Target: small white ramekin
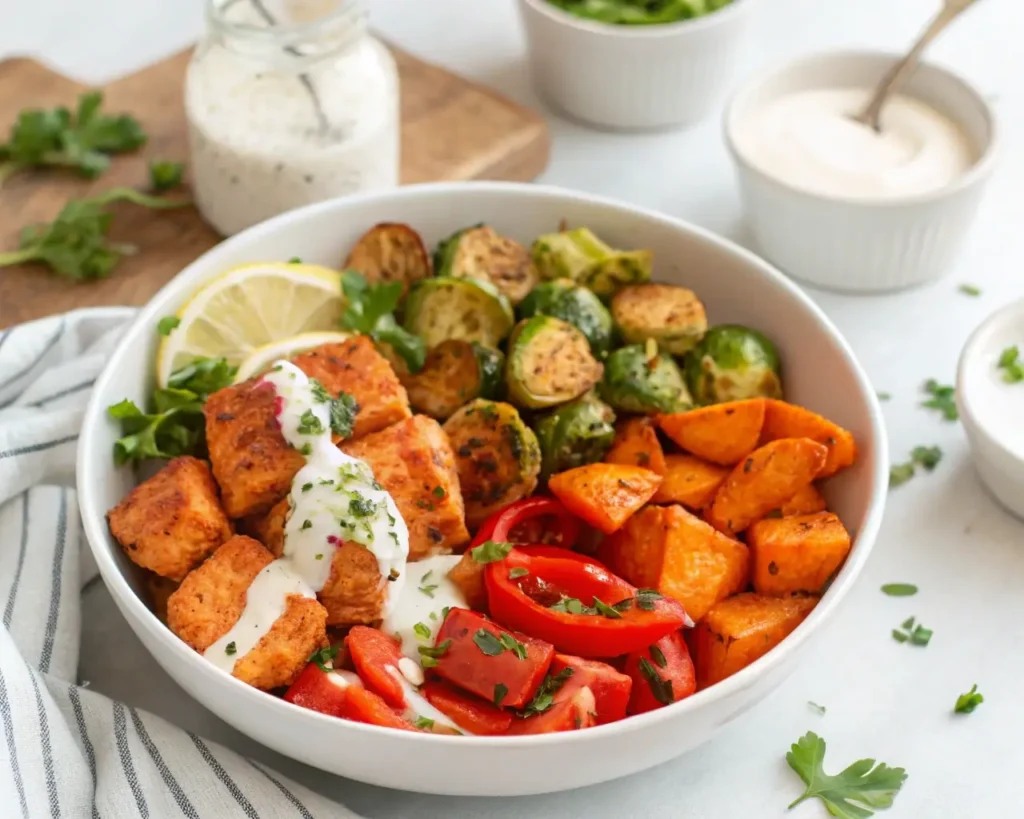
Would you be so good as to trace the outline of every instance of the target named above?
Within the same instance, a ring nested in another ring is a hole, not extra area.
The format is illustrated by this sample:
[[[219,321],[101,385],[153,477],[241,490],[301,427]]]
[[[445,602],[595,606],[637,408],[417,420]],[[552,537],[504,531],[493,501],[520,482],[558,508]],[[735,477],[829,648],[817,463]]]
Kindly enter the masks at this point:
[[[958,364],[956,399],[961,421],[966,433],[977,472],[993,496],[1007,509],[1020,518],[1024,518],[1024,436],[1015,439],[1012,433],[1014,426],[1019,430],[1024,418],[1024,383],[1010,384],[1003,382],[997,364],[1001,351],[1016,344],[1024,352],[1024,300],[1020,300],[1001,309],[985,320],[974,332],[965,345]]]
[[[832,52],[804,57],[763,74],[740,89],[728,105],[724,117],[725,139],[735,165],[747,218],[763,255],[794,278],[830,289],[851,292],[886,292],[911,287],[940,277],[954,260],[972,224],[997,158],[998,129],[994,112],[981,93],[963,79],[932,64],[921,64],[902,91],[933,106],[963,128],[978,150],[978,161],[951,185],[932,193],[881,200],[845,199],[804,191],[777,179],[749,162],[737,146],[736,135],[757,111],[780,96],[805,90],[833,88],[872,88],[899,56],[880,52]]]
[[[576,119],[610,129],[652,129],[691,124],[712,113],[728,89],[754,0],[735,0],[729,5],[706,16],[671,24],[640,26],[613,25],[586,20],[563,11],[545,0],[518,0],[526,32],[531,70],[538,93],[550,104]]]

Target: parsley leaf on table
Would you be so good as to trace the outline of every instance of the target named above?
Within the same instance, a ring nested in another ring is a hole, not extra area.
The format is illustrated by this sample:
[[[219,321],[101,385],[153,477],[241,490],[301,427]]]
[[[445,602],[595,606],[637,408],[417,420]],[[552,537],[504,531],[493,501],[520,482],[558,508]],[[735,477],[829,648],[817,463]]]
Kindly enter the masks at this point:
[[[75,113],[64,107],[48,110],[29,109],[21,111],[11,130],[8,141],[0,145],[0,182],[21,170],[36,167],[61,167],[74,169],[87,178],[96,178],[109,167],[111,155],[134,150],[145,144],[147,137],[138,121],[129,115],[108,115],[100,112],[104,95],[98,90],[80,95]]]
[[[959,415],[955,402],[955,390],[953,386],[939,384],[935,379],[928,379],[923,386],[923,391],[931,397],[920,405],[924,407],[938,410],[946,421],[955,421],[959,419]]]
[[[881,586],[881,591],[886,595],[899,597],[906,596],[913,596],[919,591],[916,585],[905,583],[889,583]]]
[[[901,485],[914,476],[916,466],[922,466],[928,471],[933,471],[941,460],[943,454],[941,448],[937,446],[916,446],[911,453],[911,461],[891,466],[889,486],[894,487]]]
[[[969,714],[973,712],[978,705],[984,702],[984,697],[981,693],[977,691],[977,684],[974,684],[969,692],[960,695],[957,699],[954,709],[955,713]]]
[[[341,318],[341,328],[366,334],[379,343],[387,344],[401,357],[412,372],[419,372],[425,364],[426,347],[422,339],[406,330],[397,323],[394,314],[401,297],[402,287],[401,282],[386,282],[371,284],[358,272],[346,269],[342,274],[342,290],[347,303]]]
[[[853,763],[836,775],[827,775],[823,768],[826,745],[825,741],[813,732],[808,732],[793,745],[786,756],[787,762],[807,786],[805,792],[788,806],[792,808],[809,798],[819,798],[830,814],[841,819],[865,819],[875,814],[873,809],[889,807],[908,776],[903,768],[892,768],[883,763],[876,764],[874,759],[862,759]]]
[[[152,160],[149,164],[150,187],[154,192],[161,193],[180,185],[183,177],[184,169],[183,163],[170,161]]]
[[[974,297],[980,296],[982,292],[980,288],[975,285],[967,284],[966,283],[960,285],[958,289],[963,294]]]

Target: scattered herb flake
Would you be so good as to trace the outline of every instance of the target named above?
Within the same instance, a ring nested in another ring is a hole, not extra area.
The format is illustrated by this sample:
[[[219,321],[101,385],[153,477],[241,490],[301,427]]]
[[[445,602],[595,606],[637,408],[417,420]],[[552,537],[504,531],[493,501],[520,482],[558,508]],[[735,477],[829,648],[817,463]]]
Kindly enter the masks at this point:
[[[654,589],[639,589],[635,597],[638,608],[648,611],[654,610],[656,600],[661,599],[662,595]]]
[[[315,556],[316,561],[317,560],[322,560],[325,554],[321,553],[317,553]]]
[[[911,644],[919,646],[926,646],[929,644],[930,640],[933,635],[933,631],[918,624],[910,634],[909,637]]]
[[[233,640],[227,644],[225,650],[225,654],[230,656],[236,654],[237,650],[236,644]]]
[[[288,264],[299,264],[303,263],[301,257],[293,256],[295,257],[291,257],[288,261]]]
[[[326,673],[333,669],[333,662],[337,655],[341,644],[336,644],[318,650],[314,652],[309,656],[308,661],[316,664],[320,670]]]
[[[444,499],[446,496],[446,492],[443,487],[439,485],[434,487],[432,493],[436,498],[440,499]]]
[[[331,400],[329,410],[330,426],[332,431],[343,438],[351,436],[356,414],[359,409],[357,401],[352,395],[342,392],[335,398]],[[374,488],[380,488],[376,484]]]
[[[502,647],[514,653],[519,660],[527,660],[527,649],[525,645],[507,632],[502,632],[499,637],[499,641]]]
[[[889,484],[890,488],[898,487],[910,480],[915,475],[915,469],[913,461],[900,464],[894,464],[890,469]]]
[[[901,624],[901,630],[894,629],[891,634],[897,642],[904,643],[909,641],[913,645],[922,646],[927,646],[933,635],[933,631],[921,625],[915,623],[915,617],[910,617]]]
[[[183,177],[184,169],[183,163],[170,161],[150,160],[149,167],[150,188],[157,193],[162,193],[180,185]]]
[[[877,395],[878,400],[883,401],[887,401],[891,400],[891,394],[887,392],[878,392]]]
[[[162,336],[169,336],[172,331],[180,325],[180,319],[176,316],[170,315],[162,318],[158,321],[157,328],[158,334]]]
[[[447,639],[434,646],[419,646],[418,649],[421,659],[421,665],[426,668],[436,666],[437,660],[445,656],[452,644],[452,639]]]
[[[978,705],[984,702],[984,697],[981,693],[977,691],[977,684],[974,684],[969,692],[962,694],[958,697],[954,708],[954,712],[960,714],[968,714],[973,712]]]
[[[503,652],[505,648],[499,640],[493,633],[483,628],[479,628],[473,635],[473,640],[482,653],[488,656],[497,656]]]
[[[598,598],[594,596],[593,601],[593,606],[597,613],[598,614],[609,619],[622,619],[622,614],[612,606],[606,604]]]
[[[417,637],[424,640],[429,640],[431,636],[431,629],[425,624],[421,622],[417,622],[413,627],[413,630]]]
[[[482,564],[486,564],[504,559],[509,554],[513,547],[513,543],[488,540],[470,550],[470,554],[475,561]]]
[[[312,523],[310,519],[305,519],[300,527],[300,531],[306,530],[312,527]]]
[[[881,591],[888,596],[901,597],[913,596],[919,591],[916,585],[905,583],[890,583],[881,586]]]
[[[414,725],[417,729],[427,731],[432,731],[435,725],[435,720],[422,716],[418,716],[414,723]]]
[[[923,391],[931,397],[920,405],[924,407],[938,410],[946,421],[957,421],[959,417],[955,402],[955,390],[953,386],[939,384],[935,379],[928,379],[923,386]]]
[[[533,699],[525,708],[522,715],[527,716],[544,712],[552,706],[554,697],[573,673],[573,669],[569,665],[554,675],[548,674],[537,690]]]
[[[960,293],[974,297],[980,296],[982,292],[980,288],[974,285],[965,283],[960,285],[958,289]]]
[[[907,634],[897,629],[892,629],[892,635],[893,639],[901,643],[905,643],[909,638]]]
[[[649,647],[649,652],[653,661],[658,667],[663,669],[667,667],[667,660],[662,650],[655,644]]]
[[[1018,383],[1024,380],[1024,364],[1020,360],[1019,349],[1017,345],[1004,348],[997,363],[997,368],[1003,371],[1002,380],[1006,383]]]
[[[941,448],[937,446],[917,446],[912,450],[911,455],[914,462],[922,466],[928,471],[932,471],[940,461],[943,454]]]
[[[493,699],[495,706],[500,707],[502,702],[507,694],[508,690],[507,686],[500,682],[495,684]]]
[[[521,567],[515,567],[510,570],[508,575],[509,579],[516,579],[528,575],[529,571],[525,568]]]
[[[670,705],[674,700],[672,681],[662,678],[655,667],[645,657],[641,657],[639,661],[639,670],[647,682],[652,694],[657,701],[664,705]]]
[[[303,484],[300,491],[304,493],[310,491],[313,487],[313,482],[308,482]]]
[[[820,705],[812,701],[808,701],[808,706],[813,710],[820,715],[825,715],[827,710],[825,706]]]
[[[433,599],[435,591],[439,586],[436,584],[430,584],[432,585],[420,586],[419,585],[418,590],[425,595]]]

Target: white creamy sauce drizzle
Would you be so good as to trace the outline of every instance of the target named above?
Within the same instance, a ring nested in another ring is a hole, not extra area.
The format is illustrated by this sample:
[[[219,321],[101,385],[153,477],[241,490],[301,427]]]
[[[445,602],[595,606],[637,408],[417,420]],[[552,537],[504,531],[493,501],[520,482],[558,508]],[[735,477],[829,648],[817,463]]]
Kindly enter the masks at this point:
[[[443,622],[443,609],[457,607],[468,608],[467,602],[460,589],[448,579],[447,574],[461,559],[459,555],[440,555],[412,563],[407,567],[408,581],[400,593],[394,596],[394,604],[383,620],[381,630],[400,639],[402,653],[416,662],[420,661],[419,646],[433,645],[438,630]],[[429,635],[415,633],[417,623],[429,630]]]
[[[422,717],[433,720],[436,724],[456,729],[461,733],[471,735],[471,733],[461,728],[443,713],[436,708],[418,691],[416,687],[395,670],[395,675],[402,686],[406,701],[407,709],[407,716],[411,721],[415,721],[416,717]]]
[[[408,530],[391,496],[375,480],[370,466],[341,452],[331,441],[330,398],[295,365],[280,360],[263,378],[276,390],[276,414],[285,440],[306,457],[306,464],[294,478],[289,498],[291,513],[286,523],[283,556],[263,569],[247,590],[245,609],[235,625],[203,653],[206,658],[227,671],[265,635],[286,609],[288,596],[295,594],[313,598],[329,578],[334,553],[344,540],[361,544],[375,555],[386,591],[383,615],[388,615],[402,591],[409,545]],[[233,642],[234,652],[226,653]]]
[[[796,187],[819,194],[865,199],[882,199],[922,194],[945,187],[969,169],[976,159],[976,149],[962,129],[943,114],[921,101],[899,93],[890,98],[882,112],[880,133],[851,119],[863,106],[870,92],[856,87],[802,91],[785,95],[769,103],[740,124],[734,136],[740,153],[767,174]]]

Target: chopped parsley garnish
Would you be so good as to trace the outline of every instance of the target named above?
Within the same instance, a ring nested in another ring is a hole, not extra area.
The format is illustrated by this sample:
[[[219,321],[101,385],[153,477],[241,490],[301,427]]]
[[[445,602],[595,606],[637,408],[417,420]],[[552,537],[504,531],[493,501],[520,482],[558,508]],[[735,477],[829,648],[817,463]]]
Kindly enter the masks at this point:
[[[326,673],[333,669],[333,662],[336,657],[340,647],[340,643],[324,648],[322,648],[314,652],[309,656],[308,661],[316,664],[320,670]]]
[[[562,595],[560,600],[556,603],[550,606],[550,610],[571,614],[580,615],[596,615],[596,609],[586,606],[578,599]]]
[[[436,584],[430,584],[432,585],[420,586],[419,585],[418,590],[425,595],[431,598],[434,598],[434,593],[439,586]]]
[[[636,603],[639,608],[646,611],[650,611],[654,610],[656,600],[661,599],[662,595],[654,589],[639,589],[635,597]]]
[[[622,614],[612,606],[606,604],[598,598],[594,596],[593,601],[593,606],[598,614],[609,619],[622,619]]]
[[[420,730],[430,731],[434,728],[435,722],[434,720],[426,717],[418,716],[414,723],[414,727]]]
[[[424,640],[429,640],[431,636],[431,628],[422,622],[418,622],[413,626],[413,630],[417,637]]]
[[[422,668],[430,668],[436,666],[439,659],[445,656],[452,643],[452,639],[447,639],[435,646],[419,646],[418,651],[420,655],[420,660]]]
[[[450,606],[444,606],[441,612],[441,617],[443,621],[447,618],[451,608]]]
[[[827,775],[823,768],[826,745],[825,741],[813,732],[808,732],[793,745],[786,756],[787,763],[800,777],[807,787],[804,793],[788,806],[792,808],[811,797],[820,799],[830,815],[844,819],[866,819],[874,814],[873,809],[889,807],[908,776],[903,768],[892,768],[883,763],[876,764],[874,759],[862,759],[853,763],[836,775]]]
[[[473,635],[473,641],[481,651],[483,653],[488,656],[496,656],[502,653],[506,649],[493,633],[483,628],[479,628]]]
[[[417,508],[424,509],[430,511],[434,511],[435,507],[433,503],[419,498],[416,502]]]
[[[938,410],[946,421],[957,421],[959,417],[955,402],[955,390],[953,386],[939,384],[935,379],[928,379],[923,386],[923,391],[931,397],[922,403],[923,407]]]
[[[912,450],[911,455],[914,462],[922,466],[929,471],[933,471],[942,458],[942,450],[937,446],[925,447],[927,446],[917,446]]]
[[[440,499],[444,499],[446,496],[446,492],[442,486],[438,485],[433,489],[432,493],[436,498]]]
[[[974,297],[980,296],[982,292],[980,288],[974,285],[965,283],[960,285],[958,289],[960,293]]]
[[[510,634],[506,632],[502,632],[499,637],[499,641],[502,647],[514,653],[519,660],[527,660],[527,648],[524,643],[520,642]]]
[[[315,556],[316,561],[317,560],[322,560],[325,554],[321,553],[317,553]]]
[[[470,550],[470,554],[475,561],[482,564],[486,564],[504,559],[509,554],[513,547],[512,543],[489,540]]]
[[[300,417],[297,429],[299,434],[308,435],[318,435],[324,432],[323,424],[315,414],[312,409],[307,409]]]
[[[977,684],[974,684],[969,692],[962,694],[957,698],[954,709],[954,713],[965,714],[972,713],[978,705],[984,702],[984,697],[981,693],[977,691]]]
[[[567,666],[556,674],[548,674],[537,690],[533,699],[523,711],[523,716],[542,713],[551,707],[554,697],[573,673],[573,669]]]
[[[330,425],[333,432],[344,438],[351,436],[356,414],[359,410],[358,403],[352,395],[342,392],[336,398],[332,400],[329,409]]]
[[[180,325],[180,319],[176,316],[170,315],[172,316],[165,316],[158,321],[157,328],[157,332],[162,336],[169,336],[172,331]]]
[[[355,492],[351,497],[349,505],[349,513],[353,516],[359,518],[364,518],[373,514],[377,508],[377,504],[373,501]]]
[[[891,400],[891,394],[887,392],[877,392],[877,398],[881,401],[887,401]]]
[[[507,694],[508,690],[507,686],[500,682],[495,684],[493,699],[495,706],[500,707],[502,702]]]
[[[896,641],[902,643],[909,642],[913,645],[922,646],[927,646],[933,634],[932,630],[926,628],[919,624],[915,624],[915,618],[911,617],[902,623],[900,629],[893,629],[892,636]]]
[[[299,451],[303,456],[308,457],[312,454],[312,446],[306,441],[299,449]]]
[[[312,527],[312,523],[310,519],[305,519],[300,527],[300,531],[306,530]]]
[[[820,715],[825,715],[827,710],[825,706],[820,705],[812,701],[808,701],[808,706],[813,710]]]
[[[297,257],[292,257],[288,260],[288,264],[299,264],[303,263],[301,258],[296,256]]]
[[[307,482],[301,487],[301,491],[304,493],[310,491],[313,487],[313,483],[311,482]]]
[[[508,575],[509,579],[516,579],[528,575],[529,571],[525,568],[521,567],[515,567],[510,570]]]
[[[435,621],[437,620],[437,613],[435,612],[430,612],[429,615],[429,619]]]
[[[422,583],[428,580],[433,574],[433,570],[429,570],[425,573],[424,573],[420,579],[421,584]]]
[[[893,465],[890,469],[889,484],[890,488],[897,487],[909,481],[914,475],[915,471],[913,462]]]
[[[665,705],[671,704],[674,700],[672,681],[662,678],[653,664],[644,657],[639,660],[639,669],[648,684],[652,694],[657,701]]]
[[[319,380],[315,378],[310,378],[309,381],[310,388],[314,399],[317,403],[328,403],[333,400],[330,394]]]
[[[667,667],[667,660],[662,650],[656,645],[650,645],[649,652],[653,661],[658,667],[663,669]]]
[[[898,597],[913,596],[919,591],[916,585],[905,583],[890,583],[881,586],[881,591],[886,595]]]
[[[236,654],[237,649],[236,644],[234,641],[228,643],[225,649],[225,653],[230,656]]]
[[[1010,384],[1017,383],[1024,381],[1024,362],[1020,361],[1019,347],[1015,345],[1005,348],[1002,352],[997,363],[997,367],[1003,371],[1002,376],[1003,381]]]
[[[400,281],[369,283],[364,276],[355,270],[344,270],[341,279],[346,304],[340,320],[341,328],[369,335],[375,342],[388,344],[393,351],[402,358],[410,371],[415,373],[423,370],[426,354],[426,346],[423,340],[414,334],[407,331],[397,322],[394,313],[401,299],[404,284]]]

